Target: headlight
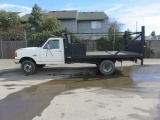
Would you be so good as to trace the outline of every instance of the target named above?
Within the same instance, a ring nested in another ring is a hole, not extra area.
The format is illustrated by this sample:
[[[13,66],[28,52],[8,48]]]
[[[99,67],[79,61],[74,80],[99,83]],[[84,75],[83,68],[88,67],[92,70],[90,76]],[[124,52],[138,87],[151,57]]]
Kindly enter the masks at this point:
[[[18,56],[16,51],[14,54],[14,57],[17,57]]]

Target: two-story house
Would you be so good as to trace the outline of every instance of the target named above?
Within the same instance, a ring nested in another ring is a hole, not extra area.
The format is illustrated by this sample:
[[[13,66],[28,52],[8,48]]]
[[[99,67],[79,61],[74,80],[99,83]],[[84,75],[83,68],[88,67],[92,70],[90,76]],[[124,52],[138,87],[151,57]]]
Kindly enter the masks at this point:
[[[55,18],[61,22],[61,28],[65,29],[66,28],[71,31],[75,33],[77,33],[77,18],[78,12],[75,10],[71,10],[73,11],[50,11],[50,12]]]
[[[65,11],[50,11],[50,12],[57,20],[61,21],[61,28],[65,29],[65,28],[73,32],[74,33],[107,33],[108,31],[108,16],[103,12],[79,12],[76,10],[69,10]],[[29,16],[29,15],[22,16],[22,18],[25,21],[27,21],[27,19]]]
[[[101,33],[106,32],[104,33],[108,32],[108,16],[103,12],[80,12],[78,13],[77,22],[77,32],[80,33]]]

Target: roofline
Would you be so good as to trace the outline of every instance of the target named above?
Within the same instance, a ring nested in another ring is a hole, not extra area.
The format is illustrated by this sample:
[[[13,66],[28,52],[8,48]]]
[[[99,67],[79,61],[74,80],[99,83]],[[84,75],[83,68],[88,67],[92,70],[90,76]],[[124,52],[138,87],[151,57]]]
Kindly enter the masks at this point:
[[[107,14],[103,11],[89,12],[78,12],[78,10],[63,10],[57,11],[59,10],[55,11],[48,11],[51,12],[71,12],[72,11],[77,12],[76,16],[75,17],[65,18],[55,18],[58,20],[73,20],[74,19],[78,21],[87,21],[96,20],[100,20],[98,21],[104,20],[109,18]],[[101,18],[91,19],[84,19],[86,18],[82,19],[79,19],[78,17],[79,13],[103,13],[107,16],[105,18]],[[20,17],[22,17],[26,15],[30,15],[31,14],[26,14],[24,15]],[[25,20],[24,19],[24,21],[25,21]],[[27,21],[28,21],[28,20],[27,19]]]
[[[75,11],[79,11],[77,10],[58,10],[56,11],[48,11],[51,12],[66,12]]]

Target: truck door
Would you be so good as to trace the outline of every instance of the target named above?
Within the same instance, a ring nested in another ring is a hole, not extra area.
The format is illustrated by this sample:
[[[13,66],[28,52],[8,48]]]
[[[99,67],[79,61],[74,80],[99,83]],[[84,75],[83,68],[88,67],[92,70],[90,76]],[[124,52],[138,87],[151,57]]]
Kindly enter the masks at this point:
[[[49,40],[45,45],[43,48],[41,54],[40,52],[41,56],[41,62],[44,64],[64,64],[64,50],[62,41],[64,40],[56,39],[52,39],[54,40]]]

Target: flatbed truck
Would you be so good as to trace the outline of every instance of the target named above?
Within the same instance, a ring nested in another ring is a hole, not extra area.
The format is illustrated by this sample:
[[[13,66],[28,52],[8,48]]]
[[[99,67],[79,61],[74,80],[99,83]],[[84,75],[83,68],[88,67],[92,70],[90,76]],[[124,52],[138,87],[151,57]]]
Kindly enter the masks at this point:
[[[37,68],[41,68],[45,66],[47,64],[66,64],[81,63],[85,63],[96,64],[100,72],[104,75],[108,75],[112,74],[115,70],[115,62],[118,61],[123,61],[127,60],[136,61],[139,59],[141,60],[141,65],[143,65],[144,52],[145,42],[145,28],[143,25],[142,28],[141,32],[131,33],[125,32],[124,37],[125,43],[123,47],[120,50],[116,51],[86,51],[86,45],[82,43],[75,43],[68,39],[68,37],[65,38],[61,37],[52,37],[47,40],[42,47],[34,47],[22,48],[15,51],[15,57],[14,62],[17,64],[21,64],[21,68],[24,74],[26,75],[30,75],[36,72]],[[127,41],[127,35],[132,35],[134,34],[138,34],[134,38],[128,42]],[[141,38],[138,41],[137,38]]]

